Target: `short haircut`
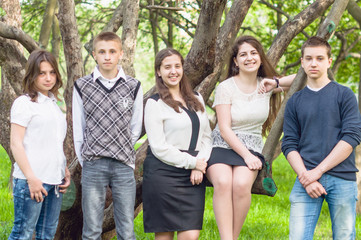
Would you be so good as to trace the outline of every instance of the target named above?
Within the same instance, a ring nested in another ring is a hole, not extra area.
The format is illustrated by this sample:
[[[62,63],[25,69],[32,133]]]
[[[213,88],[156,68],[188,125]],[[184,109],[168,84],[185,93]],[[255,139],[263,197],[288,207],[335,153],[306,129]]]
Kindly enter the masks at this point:
[[[122,50],[122,43],[121,39],[116,33],[112,32],[102,32],[95,37],[93,41],[93,52],[95,49],[96,44],[100,41],[114,41],[118,42],[121,50]]]
[[[330,44],[326,40],[322,38],[317,36],[312,36],[314,37],[311,37],[302,45],[301,50],[301,54],[302,58],[304,56],[304,52],[305,48],[310,47],[315,47],[324,46],[326,49],[328,57],[329,59],[331,56],[331,48]]]

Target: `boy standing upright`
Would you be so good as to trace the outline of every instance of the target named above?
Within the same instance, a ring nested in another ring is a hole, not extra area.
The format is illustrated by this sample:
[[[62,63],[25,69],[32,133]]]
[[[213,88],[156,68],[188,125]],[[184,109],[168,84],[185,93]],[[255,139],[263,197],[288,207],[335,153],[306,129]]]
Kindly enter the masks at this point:
[[[128,240],[135,239],[133,222],[134,218],[135,188],[134,170],[135,164],[135,152],[133,146],[141,134],[143,107],[143,94],[139,81],[125,74],[119,63],[123,54],[121,40],[114,32],[103,32],[96,37],[93,42],[93,55],[97,65],[91,74],[78,79],[74,84],[73,97],[73,123],[75,152],[82,167],[82,199],[83,221],[83,239],[101,239],[102,227],[107,186],[111,188],[113,201],[117,238]]]
[[[284,135],[282,150],[290,164],[298,176],[290,196],[291,207],[290,218],[290,239],[300,239],[305,240],[312,239],[324,199],[328,202],[332,223],[333,239],[355,239],[355,227],[357,192],[355,158],[354,149],[361,141],[361,120],[355,95],[350,89],[330,80],[326,72],[332,63],[331,54],[331,48],[327,41],[318,37],[312,37],[304,43],[301,50],[302,54],[301,63],[307,76],[307,87],[293,95],[287,103],[285,112],[283,129]]]

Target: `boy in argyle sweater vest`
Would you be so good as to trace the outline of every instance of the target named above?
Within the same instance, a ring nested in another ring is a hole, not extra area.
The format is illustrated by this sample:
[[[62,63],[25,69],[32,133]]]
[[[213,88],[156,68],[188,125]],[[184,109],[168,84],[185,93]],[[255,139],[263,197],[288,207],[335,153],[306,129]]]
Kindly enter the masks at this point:
[[[123,54],[121,40],[114,32],[103,32],[96,37],[93,42],[93,55],[98,64],[91,74],[78,79],[74,84],[73,97],[73,123],[75,152],[82,167],[82,199],[83,221],[83,239],[101,239],[107,185],[111,188],[114,208],[114,218],[116,226],[117,238],[126,240],[135,239],[133,222],[134,218],[135,188],[134,170],[135,164],[135,152],[133,147],[141,133],[143,108],[143,93],[139,81],[125,74],[119,63]]]

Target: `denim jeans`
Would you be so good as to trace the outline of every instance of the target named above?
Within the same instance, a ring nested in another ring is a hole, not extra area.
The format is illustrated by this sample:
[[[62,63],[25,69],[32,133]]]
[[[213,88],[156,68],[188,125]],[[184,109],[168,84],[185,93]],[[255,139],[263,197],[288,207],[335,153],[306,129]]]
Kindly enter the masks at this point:
[[[103,158],[95,160],[83,162],[82,175],[82,199],[83,221],[83,239],[100,240],[101,238],[103,220],[107,186],[111,187],[113,201],[114,213],[114,218],[116,227],[117,237],[118,240],[135,240],[134,225],[135,184],[134,170],[130,167],[117,160],[109,158]]]
[[[319,217],[323,202],[325,199],[327,201],[329,208],[332,225],[333,239],[351,240],[355,239],[356,233],[355,227],[356,215],[357,185],[355,181],[348,181],[325,173],[319,180],[319,181],[325,189],[328,195],[323,195],[315,199],[310,197],[297,178],[290,196],[291,207],[290,218],[290,233],[289,238],[293,240],[312,240],[316,225]]]
[[[48,193],[48,196],[43,196],[44,198],[43,202],[37,202],[31,199],[28,183],[25,179],[20,179],[14,178],[13,182],[14,210],[15,210],[14,225],[11,233],[8,239],[13,240],[24,239],[31,240],[35,229],[37,240],[44,239],[53,239],[57,228],[59,215],[60,214],[62,199],[62,194],[58,192],[58,186],[46,184],[42,184]]]

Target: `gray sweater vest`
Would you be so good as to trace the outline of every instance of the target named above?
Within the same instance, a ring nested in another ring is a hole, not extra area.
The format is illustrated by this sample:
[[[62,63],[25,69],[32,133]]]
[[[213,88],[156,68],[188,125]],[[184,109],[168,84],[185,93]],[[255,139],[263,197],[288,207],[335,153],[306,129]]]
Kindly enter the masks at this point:
[[[134,101],[140,86],[140,82],[128,75],[126,79],[120,78],[110,90],[104,87],[99,80],[93,81],[93,73],[78,79],[75,83],[75,87],[82,99],[83,103],[86,125],[84,133],[84,140],[81,151],[85,160],[92,160],[104,157],[112,158],[120,161],[130,166],[134,167],[135,159],[135,152],[131,140],[131,132],[130,123],[133,113],[133,107]]]

